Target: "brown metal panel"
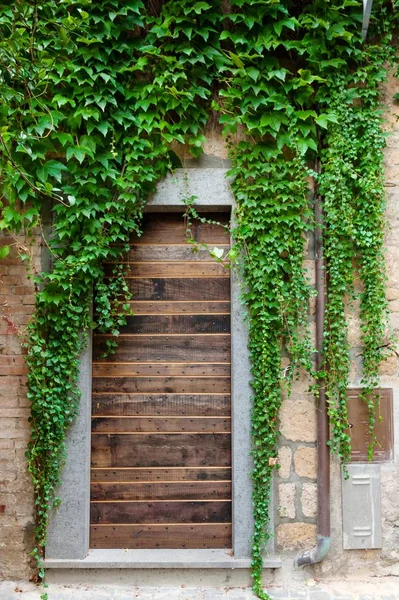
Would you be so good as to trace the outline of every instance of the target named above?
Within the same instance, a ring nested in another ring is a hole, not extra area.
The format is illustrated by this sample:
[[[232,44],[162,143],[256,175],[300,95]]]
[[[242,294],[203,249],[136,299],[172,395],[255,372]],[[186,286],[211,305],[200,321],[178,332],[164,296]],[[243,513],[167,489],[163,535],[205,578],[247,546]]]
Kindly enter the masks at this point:
[[[368,449],[369,441],[368,426],[369,413],[367,404],[360,398],[361,388],[347,389],[348,407],[348,415],[350,426],[350,432],[352,447],[352,453],[351,460],[355,462],[368,461]],[[371,462],[380,462],[392,460],[393,456],[393,394],[392,389],[387,389],[379,388],[375,390],[375,396],[377,408],[377,415],[375,427],[375,433],[379,444],[374,448],[373,459]]]

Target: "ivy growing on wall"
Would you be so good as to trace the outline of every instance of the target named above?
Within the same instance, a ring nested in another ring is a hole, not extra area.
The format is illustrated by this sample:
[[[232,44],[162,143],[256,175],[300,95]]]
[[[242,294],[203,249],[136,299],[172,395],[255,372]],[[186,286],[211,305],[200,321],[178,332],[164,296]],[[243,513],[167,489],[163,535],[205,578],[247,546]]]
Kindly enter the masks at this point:
[[[178,165],[176,146],[184,143],[194,157],[201,155],[208,120],[217,114],[230,148],[237,223],[233,233],[244,258],[245,298],[250,316],[250,347],[254,396],[252,416],[254,509],[253,562],[254,591],[262,598],[262,553],[268,537],[270,483],[276,464],[281,379],[291,380],[300,367],[325,380],[332,428],[332,448],[345,462],[350,454],[345,397],[350,363],[345,307],[346,300],[354,297],[354,277],[361,279],[360,312],[362,323],[364,397],[370,408],[370,454],[374,443],[375,406],[369,392],[376,384],[386,328],[385,274],[383,253],[384,207],[382,152],[384,145],[379,86],[387,76],[386,61],[395,58],[390,39],[394,21],[391,2],[375,0],[368,44],[361,40],[362,0],[296,2],[289,0],[169,1],[65,0],[58,2],[17,0],[12,4],[0,2],[0,107],[1,229],[14,234],[44,229],[43,214],[52,213],[52,229],[45,241],[51,253],[51,270],[36,277],[36,308],[26,336],[32,435],[27,454],[35,494],[37,527],[35,556],[40,564],[45,546],[48,518],[54,504],[65,458],[65,432],[76,414],[79,398],[77,383],[79,359],[91,321],[89,309],[95,289],[98,311],[93,320],[104,330],[116,333],[124,318],[114,300],[124,289],[123,272],[115,280],[115,289],[105,284],[104,261],[122,257],[132,232],[139,231],[144,204],[161,177]],[[325,373],[314,374],[307,306],[312,291],[303,264],[307,235],[314,228],[308,176],[314,176],[324,201],[328,294],[325,353],[329,368]],[[281,349],[290,353],[290,369],[281,370]],[[321,173],[312,170],[315,159],[320,158]]]

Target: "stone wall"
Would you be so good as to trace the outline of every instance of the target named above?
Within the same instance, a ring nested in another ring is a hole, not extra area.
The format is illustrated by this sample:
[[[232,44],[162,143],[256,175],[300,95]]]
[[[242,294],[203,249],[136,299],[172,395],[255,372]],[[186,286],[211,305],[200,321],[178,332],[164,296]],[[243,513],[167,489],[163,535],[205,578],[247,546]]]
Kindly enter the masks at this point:
[[[294,384],[291,396],[284,398],[280,418],[281,432],[279,456],[280,468],[277,480],[278,498],[276,533],[277,549],[292,559],[299,550],[310,548],[315,544],[317,500],[316,461],[316,431],[314,398],[307,392],[308,380],[304,377]],[[398,454],[399,416],[394,393],[394,403],[396,450],[394,461],[381,464],[382,521],[383,535],[383,546],[381,550],[343,550],[342,538],[341,471],[335,456],[331,460],[331,511],[332,545],[329,555],[321,564],[314,567],[314,575],[321,577],[333,574],[338,576],[387,575],[399,575],[399,458]],[[387,147],[385,153],[385,167],[387,202],[386,256],[388,280],[387,291],[392,327],[394,338],[398,339],[399,325],[399,104],[391,99],[397,90],[397,80],[391,78],[384,88],[387,125]],[[352,361],[350,383],[354,387],[359,386],[361,378],[360,326],[357,307],[355,302],[352,308],[348,309],[349,323],[349,337]],[[399,390],[399,362],[396,354],[390,354],[380,368],[381,386]]]
[[[308,391],[310,380],[305,375],[293,383],[291,396],[284,396],[280,417],[280,438],[279,459],[280,467],[276,481],[276,550],[285,557],[283,569],[278,578],[282,580],[293,575],[292,560],[298,551],[311,548],[316,541],[317,483],[316,428],[315,399]],[[394,406],[396,414],[395,422],[396,446],[395,461],[381,465],[383,546],[382,550],[343,551],[342,539],[341,470],[335,456],[331,457],[331,511],[332,547],[328,557],[323,563],[314,567],[313,572],[318,577],[334,574],[357,576],[365,572],[377,575],[399,575],[399,442],[399,407]],[[399,104],[392,99],[397,90],[397,80],[391,78],[385,86],[384,95],[386,110],[387,147],[385,153],[387,208],[386,254],[388,279],[387,292],[394,338],[399,332]],[[184,151],[177,149],[184,166],[226,166],[227,153],[219,134],[213,130],[209,134],[204,157],[193,163]],[[360,325],[358,315],[358,307],[356,303],[348,310],[352,365],[349,386],[359,386],[361,377]],[[382,386],[399,390],[399,359],[392,353],[382,365],[380,371]],[[312,250],[311,246],[305,263],[311,283],[315,283]],[[314,299],[310,311],[311,328],[314,332]],[[308,568],[302,574],[308,577],[312,570]],[[282,368],[286,365],[283,357]]]
[[[0,396],[1,408],[0,435],[0,579],[15,578],[26,579],[30,574],[28,554],[31,548],[33,525],[33,503],[31,486],[26,470],[24,453],[29,436],[28,417],[29,409],[26,397],[26,373],[21,346],[24,326],[32,312],[34,285],[17,255],[23,240],[1,239],[0,244],[9,243],[13,244],[10,256],[0,263],[2,319],[0,323]],[[292,559],[298,550],[311,547],[315,544],[317,503],[316,458],[316,422],[314,397],[308,392],[309,380],[304,376],[294,383],[291,396],[284,398],[281,413],[281,433],[279,455],[280,468],[276,481],[276,540],[277,550],[285,559],[283,569],[276,576],[282,581],[293,576]],[[397,451],[395,462],[382,465],[383,549],[370,551],[342,551],[341,485],[340,469],[335,458],[332,459],[332,549],[327,559],[313,570],[307,569],[302,576],[307,577],[311,574],[322,577],[332,574],[345,576],[365,573],[382,575],[399,574],[399,472]],[[392,80],[385,86],[388,126],[391,133],[386,151],[387,213],[388,226],[386,240],[388,275],[388,296],[394,331],[399,331],[399,140],[398,107],[390,101],[397,86]],[[174,149],[183,158],[183,166],[225,167],[228,163],[226,149],[219,133],[213,130],[209,134],[204,157],[193,163],[181,148]],[[350,333],[353,361],[351,373],[351,384],[357,386],[360,380],[359,321],[355,310],[351,315]],[[399,390],[399,369],[397,357],[393,355],[381,366],[381,384]],[[30,248],[33,268],[40,269],[40,245],[37,239]],[[306,265],[313,280],[313,263],[309,254]],[[313,321],[314,308],[312,304],[311,317]]]

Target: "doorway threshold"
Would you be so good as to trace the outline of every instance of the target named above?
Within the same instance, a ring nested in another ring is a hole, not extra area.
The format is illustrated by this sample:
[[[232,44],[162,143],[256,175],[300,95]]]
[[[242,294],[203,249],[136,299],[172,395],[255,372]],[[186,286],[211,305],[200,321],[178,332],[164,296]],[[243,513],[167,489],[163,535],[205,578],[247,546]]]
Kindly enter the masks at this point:
[[[84,559],[46,559],[45,568],[67,569],[78,568],[85,569],[119,569],[123,568],[130,569],[180,569],[184,568],[217,569],[249,569],[251,564],[251,558],[235,558],[230,550],[218,549],[214,550],[206,549],[173,550],[169,549],[145,549],[141,550],[131,549],[96,549],[90,551]],[[281,559],[277,556],[266,556],[264,560],[264,568],[276,569],[281,567]]]

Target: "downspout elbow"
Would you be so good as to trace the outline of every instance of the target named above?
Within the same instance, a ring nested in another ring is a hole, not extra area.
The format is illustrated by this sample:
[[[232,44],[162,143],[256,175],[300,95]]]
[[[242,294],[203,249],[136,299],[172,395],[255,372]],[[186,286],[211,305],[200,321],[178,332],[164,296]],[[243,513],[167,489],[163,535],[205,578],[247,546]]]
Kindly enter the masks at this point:
[[[307,566],[315,564],[322,561],[327,555],[330,549],[331,545],[331,540],[330,536],[326,537],[324,536],[318,535],[316,545],[312,549],[308,550],[302,552],[297,555],[294,561],[294,567],[297,569]]]

